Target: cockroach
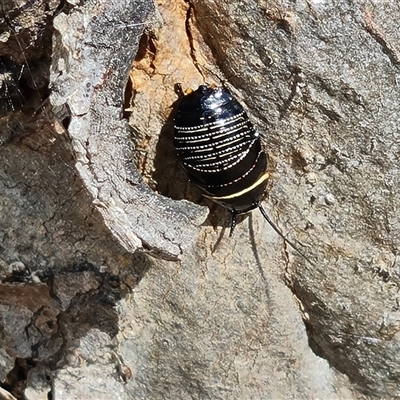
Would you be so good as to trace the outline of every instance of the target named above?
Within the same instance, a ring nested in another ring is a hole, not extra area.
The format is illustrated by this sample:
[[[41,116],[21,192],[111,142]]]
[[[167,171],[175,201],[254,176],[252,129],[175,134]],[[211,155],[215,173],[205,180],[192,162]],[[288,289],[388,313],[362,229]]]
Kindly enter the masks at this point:
[[[267,156],[261,145],[260,135],[255,128],[244,109],[225,86],[216,86],[200,85],[197,90],[187,90],[184,94],[181,87],[177,84],[177,91],[181,98],[174,121],[174,145],[181,162],[191,181],[201,189],[203,196],[219,204],[229,210],[231,214],[230,236],[232,236],[236,225],[236,216],[258,208],[263,216],[275,231],[291,246],[300,254],[308,260],[297,247],[294,243],[288,240],[269,217],[261,204],[261,199],[265,192],[269,175],[267,171]]]

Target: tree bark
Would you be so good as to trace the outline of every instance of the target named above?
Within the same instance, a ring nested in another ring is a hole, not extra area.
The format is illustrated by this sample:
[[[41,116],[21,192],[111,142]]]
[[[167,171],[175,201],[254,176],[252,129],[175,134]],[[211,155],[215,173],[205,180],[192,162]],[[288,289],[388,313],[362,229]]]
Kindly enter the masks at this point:
[[[3,5],[4,18],[0,34],[1,130],[0,229],[1,385],[17,398],[36,399],[113,399],[384,398],[399,398],[399,327],[397,246],[399,229],[398,139],[400,34],[397,29],[400,7],[391,2],[252,1],[205,0],[168,2],[95,0],[84,2],[9,2]],[[202,198],[198,190],[189,183],[173,150],[173,116],[177,108],[176,83],[193,88],[201,84],[227,85],[245,107],[263,138],[272,178],[263,205],[289,240],[296,242],[311,263],[287,245],[255,211],[241,220],[232,239],[227,237],[228,212]]]

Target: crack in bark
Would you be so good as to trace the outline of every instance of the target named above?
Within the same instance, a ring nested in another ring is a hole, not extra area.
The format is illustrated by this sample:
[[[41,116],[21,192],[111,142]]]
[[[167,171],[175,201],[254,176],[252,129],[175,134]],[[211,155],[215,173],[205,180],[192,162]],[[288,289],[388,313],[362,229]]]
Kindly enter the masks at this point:
[[[369,35],[380,45],[381,45],[383,53],[387,55],[391,63],[396,67],[400,66],[400,61],[399,57],[396,52],[393,48],[386,40],[384,36],[377,28],[372,20],[372,16],[368,13],[366,17],[366,23],[364,24],[364,28]]]
[[[294,71],[293,72],[293,79],[290,90],[290,94],[283,104],[280,108],[279,113],[280,114],[279,119],[282,120],[285,116],[289,108],[293,102],[298,92],[298,90],[299,84],[303,83],[303,79],[301,75],[302,72],[300,68],[299,68]]]
[[[199,65],[199,63],[196,56],[196,50],[194,44],[194,40],[192,32],[191,20],[194,12],[194,5],[188,0],[184,0],[188,5],[185,22],[185,29],[189,44],[190,50],[190,56],[196,69],[198,70],[203,79],[205,82],[205,78],[201,69]]]

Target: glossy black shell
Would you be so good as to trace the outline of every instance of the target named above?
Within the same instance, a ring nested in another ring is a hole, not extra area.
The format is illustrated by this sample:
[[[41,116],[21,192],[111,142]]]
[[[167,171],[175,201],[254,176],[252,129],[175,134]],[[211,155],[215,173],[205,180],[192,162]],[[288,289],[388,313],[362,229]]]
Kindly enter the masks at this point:
[[[202,85],[198,89],[183,96],[179,104],[174,123],[175,134],[174,145],[184,168],[187,172],[190,180],[202,189],[205,196],[229,209],[234,214],[246,212],[259,206],[259,201],[265,190],[268,176],[266,172],[267,164],[267,157],[262,148],[258,134],[243,108],[226,87],[213,87]]]

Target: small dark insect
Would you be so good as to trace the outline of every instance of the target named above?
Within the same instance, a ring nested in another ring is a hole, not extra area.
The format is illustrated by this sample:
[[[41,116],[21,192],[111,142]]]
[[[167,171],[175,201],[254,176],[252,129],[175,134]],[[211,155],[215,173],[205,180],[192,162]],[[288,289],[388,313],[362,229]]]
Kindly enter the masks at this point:
[[[303,255],[292,242],[286,239],[269,217],[260,202],[266,188],[269,175],[267,171],[267,157],[262,148],[259,135],[243,108],[226,87],[200,85],[197,90],[187,90],[184,94],[179,84],[176,89],[181,97],[174,123],[175,136],[174,143],[177,153],[191,181],[201,189],[204,196],[228,209],[231,213],[231,221],[230,236],[232,236],[236,223],[236,216],[250,211],[258,207],[263,216],[277,233],[298,252]]]

